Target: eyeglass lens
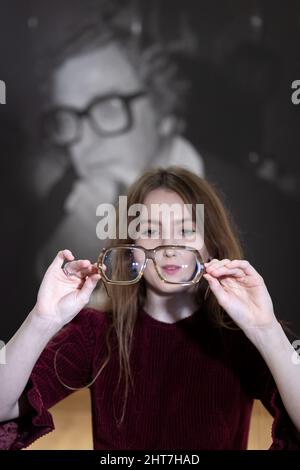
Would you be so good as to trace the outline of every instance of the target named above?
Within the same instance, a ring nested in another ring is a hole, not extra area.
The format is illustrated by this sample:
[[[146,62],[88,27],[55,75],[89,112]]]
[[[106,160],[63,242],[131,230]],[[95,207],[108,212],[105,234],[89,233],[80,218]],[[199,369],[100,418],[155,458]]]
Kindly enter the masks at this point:
[[[126,248],[119,247],[107,250],[104,257],[103,256],[102,263],[106,266],[105,275],[109,281],[118,282],[124,282],[133,281],[137,279],[143,267],[145,260],[145,255],[144,251],[134,247]]]
[[[202,269],[202,267],[194,251],[187,250],[180,248],[167,248],[163,247],[156,250],[155,256],[156,266],[161,277],[166,281],[173,284],[192,281]],[[142,249],[134,247],[118,247],[107,250],[101,262],[106,266],[105,275],[109,281],[120,282],[134,281],[140,276],[146,259],[145,253]]]
[[[171,283],[189,282],[194,279],[198,272],[198,260],[195,252],[179,248],[161,248],[156,251],[155,256],[157,269],[162,277],[167,281]]]

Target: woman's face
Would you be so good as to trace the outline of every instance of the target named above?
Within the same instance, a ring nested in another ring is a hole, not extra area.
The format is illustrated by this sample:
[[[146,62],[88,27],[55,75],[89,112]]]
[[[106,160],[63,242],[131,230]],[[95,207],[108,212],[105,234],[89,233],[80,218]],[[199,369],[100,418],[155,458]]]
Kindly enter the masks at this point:
[[[147,249],[152,249],[158,246],[173,245],[182,245],[194,248],[199,252],[203,261],[206,262],[209,257],[209,255],[204,244],[204,233],[200,226],[191,220],[184,207],[184,202],[176,192],[161,188],[149,192],[143,204],[144,204],[146,217],[141,216],[140,232],[141,236],[135,241],[137,245],[142,246]],[[175,249],[165,248],[158,253],[157,260],[161,274],[168,280],[173,282],[184,281],[188,281],[193,278],[193,274],[195,269],[195,257],[190,251],[180,252]],[[192,290],[195,286],[187,286],[163,282],[156,271],[153,260],[148,260],[144,274],[144,277],[148,286],[161,293],[171,293]],[[167,210],[172,207],[177,209],[175,211]]]

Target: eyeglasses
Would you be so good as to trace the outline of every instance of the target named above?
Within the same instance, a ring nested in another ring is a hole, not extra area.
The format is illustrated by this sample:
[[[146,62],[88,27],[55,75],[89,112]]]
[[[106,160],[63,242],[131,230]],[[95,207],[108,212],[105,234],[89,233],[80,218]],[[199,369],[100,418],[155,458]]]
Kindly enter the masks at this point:
[[[99,271],[104,282],[108,284],[123,285],[130,285],[139,282],[143,275],[149,259],[153,261],[155,269],[159,277],[162,281],[170,284],[191,285],[199,282],[205,269],[204,264],[199,252],[194,248],[182,245],[166,245],[158,246],[153,249],[145,249],[144,247],[136,245],[119,245],[121,246],[110,248],[104,248],[98,258],[97,265]]]
[[[106,137],[115,136],[126,132],[133,126],[133,115],[131,105],[133,101],[145,95],[146,91],[138,91],[138,92],[126,95],[113,93],[93,99],[85,109],[81,110],[71,107],[57,107],[45,113],[42,119],[42,131],[44,136],[53,143],[59,146],[68,146],[80,140],[82,135],[82,118],[87,117],[91,126],[97,134]]]

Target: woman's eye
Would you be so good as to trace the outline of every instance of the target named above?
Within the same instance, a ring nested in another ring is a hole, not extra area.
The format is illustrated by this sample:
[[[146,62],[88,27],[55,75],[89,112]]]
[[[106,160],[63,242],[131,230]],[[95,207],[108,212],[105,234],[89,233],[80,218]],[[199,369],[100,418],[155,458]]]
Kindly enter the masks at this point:
[[[183,235],[186,236],[193,236],[191,235],[195,234],[196,230],[194,229],[183,229],[182,232]]]
[[[146,236],[147,235],[152,236],[150,235],[154,235],[157,231],[153,229],[149,228],[150,229],[146,229],[142,231],[142,235]]]

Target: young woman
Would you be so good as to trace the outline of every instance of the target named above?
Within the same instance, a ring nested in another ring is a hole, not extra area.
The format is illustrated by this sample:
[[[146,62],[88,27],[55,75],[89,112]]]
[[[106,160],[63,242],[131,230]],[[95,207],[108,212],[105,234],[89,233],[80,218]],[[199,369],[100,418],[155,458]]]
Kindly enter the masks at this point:
[[[141,176],[128,192],[128,207],[141,202],[149,217],[140,220],[136,238],[113,239],[99,259],[100,276],[96,265],[87,260],[75,260],[69,249],[59,252],[44,276],[34,308],[6,348],[7,364],[1,366],[0,413],[1,422],[0,443],[4,449],[21,449],[55,428],[48,409],[78,388],[90,386],[92,400],[94,449],[150,449],[154,450],[213,449],[246,449],[253,399],[260,399],[274,417],[272,449],[300,449],[300,373],[292,358],[295,352],[274,312],[271,299],[262,278],[248,262],[242,259],[241,249],[223,205],[211,185],[199,177],[182,168],[152,169]],[[101,276],[107,288],[110,304],[103,310],[84,308]],[[161,206],[186,208],[189,203],[191,220],[188,229],[176,215],[168,218],[151,209]],[[205,213],[205,231],[195,209],[197,203],[203,204]],[[128,216],[128,231],[133,218]]]

